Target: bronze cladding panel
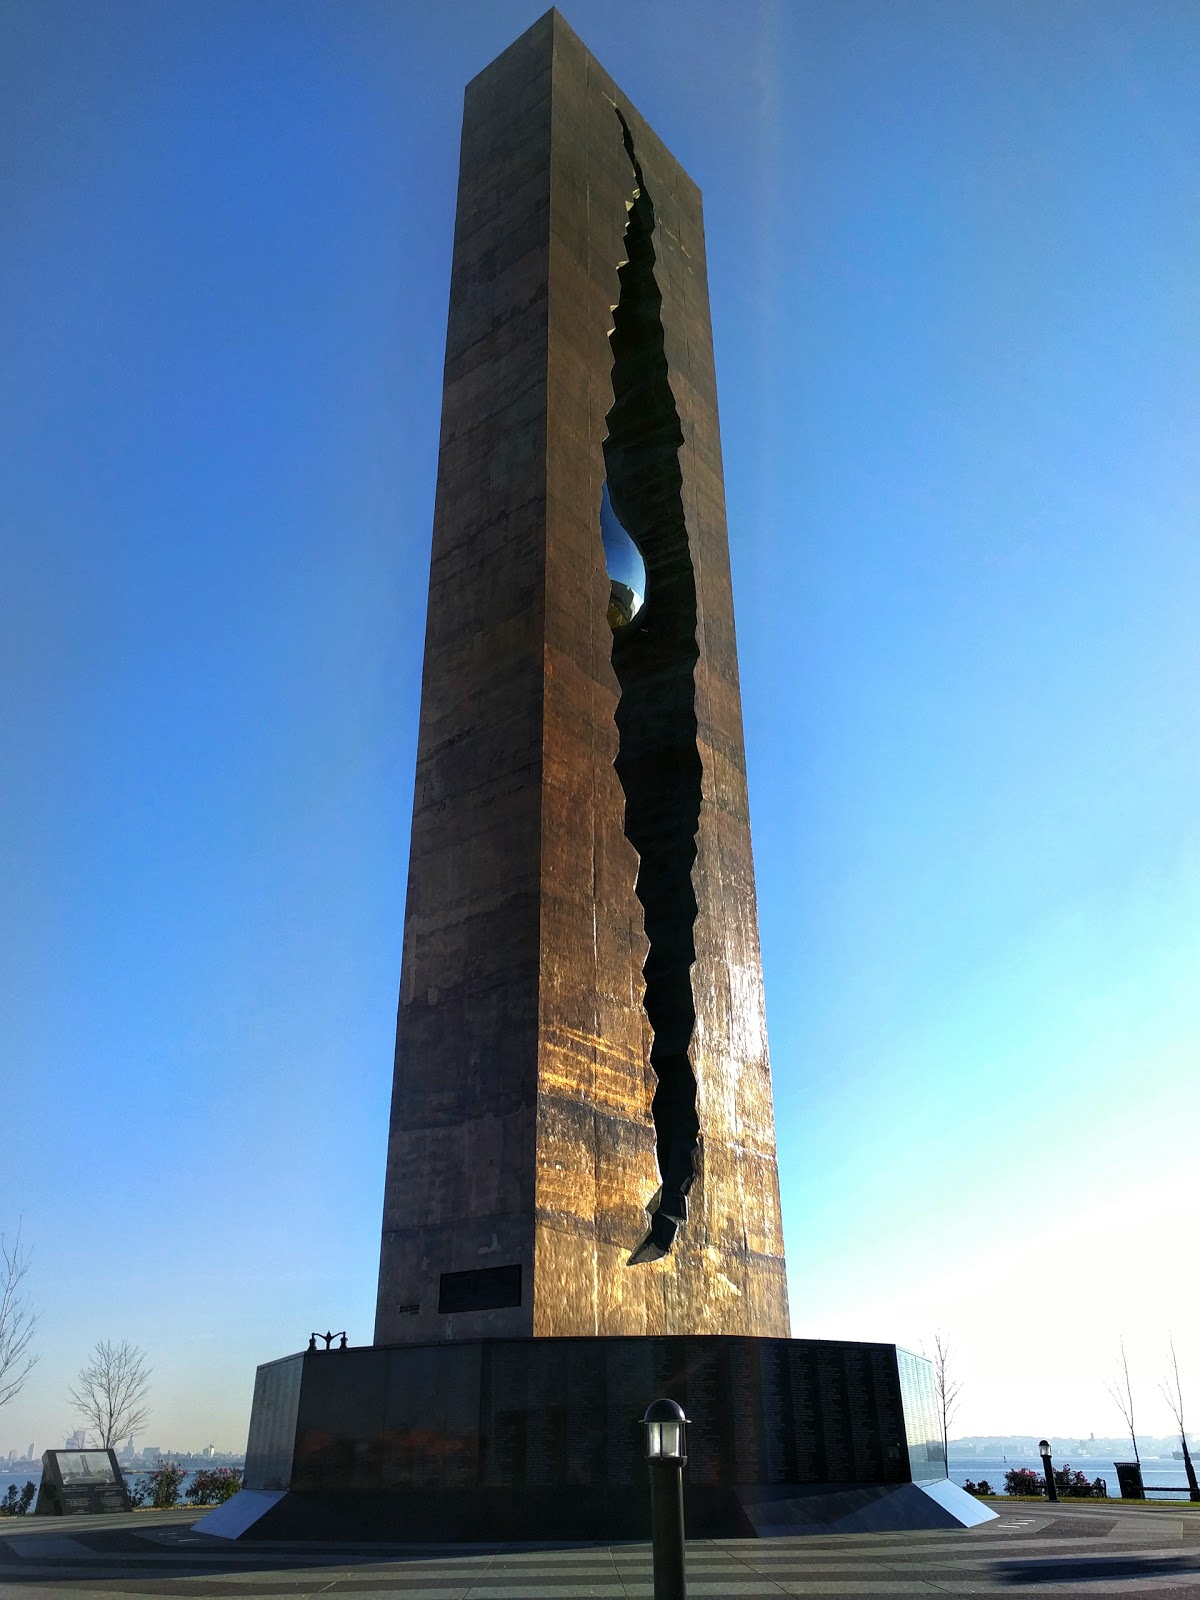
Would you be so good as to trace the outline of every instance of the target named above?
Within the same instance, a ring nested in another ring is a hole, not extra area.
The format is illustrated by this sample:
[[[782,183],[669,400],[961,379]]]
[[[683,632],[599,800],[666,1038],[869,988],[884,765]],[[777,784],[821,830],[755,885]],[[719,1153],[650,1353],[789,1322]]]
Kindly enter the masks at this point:
[[[505,1335],[718,1333],[787,1337],[788,1317],[700,192],[558,14],[551,11],[470,84],[466,93],[376,1336],[377,1343]],[[613,402],[608,336],[632,177],[612,101],[626,114],[658,216],[654,240],[671,384],[683,427],[683,495],[699,601],[696,706],[704,777],[696,868],[695,1064],[704,1152],[687,1222],[664,1261],[628,1268],[625,1260],[646,1229],[645,1205],[657,1186],[648,1026],[641,1005],[646,944],[617,773],[608,589],[598,525],[606,413]],[[520,1308],[439,1314],[440,1274],[517,1263],[524,1269]]]

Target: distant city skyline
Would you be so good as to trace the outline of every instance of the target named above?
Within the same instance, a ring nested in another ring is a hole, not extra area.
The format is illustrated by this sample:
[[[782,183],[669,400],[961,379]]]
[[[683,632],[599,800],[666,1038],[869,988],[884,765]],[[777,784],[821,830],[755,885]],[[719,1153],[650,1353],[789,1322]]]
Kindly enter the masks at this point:
[[[940,1329],[964,1389],[955,1427],[1085,1437],[1120,1424],[1108,1394],[1125,1336],[1140,1428],[1165,1437],[1171,1418],[1158,1389],[1174,1332],[1187,1408],[1200,1416],[1200,1296],[1180,1264],[1180,1242],[1200,1232],[1200,726],[1196,601],[1200,588],[1200,290],[1195,269],[1200,130],[1200,9],[1181,0],[963,6],[956,0],[571,1],[563,13],[702,187],[793,1333],[931,1349]],[[0,474],[5,856],[0,1231],[23,1224],[40,1362],[0,1415],[0,1439],[65,1439],[78,1422],[66,1394],[98,1339],[133,1341],[151,1364],[149,1437],[244,1447],[256,1364],[303,1348],[314,1326],[372,1338],[463,85],[540,15],[542,0],[454,0],[441,8],[365,0],[38,1],[0,14],[0,93],[8,174],[0,295],[6,452]]]
[[[211,1444],[202,1447],[176,1448],[169,1446],[154,1446],[140,1447],[131,1452],[125,1447],[114,1447],[118,1460],[152,1458],[160,1456],[183,1457],[198,1459],[220,1459],[226,1457],[240,1457],[244,1455],[244,1448],[221,1449]],[[23,1455],[15,1448],[10,1448],[6,1454],[0,1452],[0,1461],[39,1461],[42,1452],[36,1452],[32,1441]],[[62,1444],[45,1446],[45,1448],[82,1449],[96,1448],[95,1444],[77,1443],[69,1436]]]

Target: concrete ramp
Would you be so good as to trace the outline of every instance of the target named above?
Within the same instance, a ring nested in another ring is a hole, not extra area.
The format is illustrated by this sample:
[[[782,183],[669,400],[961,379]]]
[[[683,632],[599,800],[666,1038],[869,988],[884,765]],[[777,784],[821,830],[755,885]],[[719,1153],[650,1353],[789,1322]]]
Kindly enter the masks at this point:
[[[776,1537],[856,1533],[879,1533],[966,1528],[994,1519],[997,1514],[947,1479],[924,1484],[875,1485],[828,1490],[816,1487],[812,1493],[787,1487],[741,1490],[740,1497],[745,1515],[757,1537]]]
[[[285,1490],[252,1490],[242,1489],[222,1504],[216,1507],[194,1525],[194,1531],[225,1538],[237,1539],[253,1531],[255,1524],[287,1494]]]

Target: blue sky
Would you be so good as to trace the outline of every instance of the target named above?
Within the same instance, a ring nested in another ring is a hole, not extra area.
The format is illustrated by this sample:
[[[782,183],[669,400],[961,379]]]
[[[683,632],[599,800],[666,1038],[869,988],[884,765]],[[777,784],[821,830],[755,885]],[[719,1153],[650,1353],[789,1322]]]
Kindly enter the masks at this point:
[[[961,1430],[1118,1432],[1103,1386],[1124,1331],[1148,1432],[1168,1427],[1155,1392],[1168,1330],[1200,1395],[1199,1306],[1180,1249],[1198,1219],[1194,1177],[1200,1135],[1200,710],[1196,616],[1200,587],[1200,12],[1161,0],[578,3],[564,13],[703,187],[794,1326],[797,1335],[951,1341],[965,1384]],[[0,1412],[0,1449],[56,1443],[74,1422],[64,1391],[96,1338],[134,1339],[155,1365],[151,1438],[176,1448],[243,1443],[254,1364],[300,1346],[315,1325],[370,1339],[398,975],[462,86],[544,9],[508,0],[451,3],[8,0],[0,7],[0,178],[8,244],[0,260],[0,485],[4,887],[0,1227],[32,1242],[42,1358],[23,1395]]]

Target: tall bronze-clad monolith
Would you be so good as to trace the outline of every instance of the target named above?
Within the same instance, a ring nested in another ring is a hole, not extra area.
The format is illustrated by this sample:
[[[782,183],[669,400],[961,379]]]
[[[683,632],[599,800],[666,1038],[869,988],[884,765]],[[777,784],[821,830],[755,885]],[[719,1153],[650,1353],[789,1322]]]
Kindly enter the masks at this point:
[[[376,1331],[377,1343],[524,1335],[709,1333],[788,1336],[789,1328],[700,191],[560,16],[549,12],[468,86],[464,112]],[[618,617],[601,531],[602,498],[610,531],[625,532],[643,560],[636,615]]]
[[[666,1396],[688,1413],[685,1515],[693,1538],[957,1525],[993,1515],[947,1481],[930,1362],[889,1345],[790,1338],[700,195],[695,185],[558,14],[550,11],[468,86],[463,126],[375,1342],[297,1351],[258,1366],[242,1492],[204,1519],[203,1531],[233,1538],[478,1541],[643,1539],[649,1531],[643,1413]]]

